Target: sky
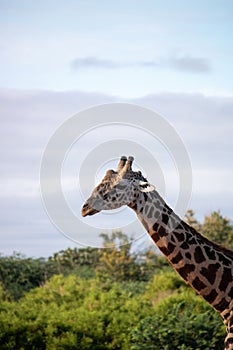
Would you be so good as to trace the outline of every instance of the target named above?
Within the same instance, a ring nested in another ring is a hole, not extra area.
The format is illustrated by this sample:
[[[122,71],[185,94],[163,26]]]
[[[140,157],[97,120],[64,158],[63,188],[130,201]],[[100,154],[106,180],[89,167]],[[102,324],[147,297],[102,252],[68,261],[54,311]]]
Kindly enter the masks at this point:
[[[212,211],[217,210],[232,220],[233,170],[232,164],[233,154],[233,75],[232,71],[233,53],[233,5],[232,1],[143,1],[65,1],[0,1],[0,141],[1,145],[0,222],[0,254],[10,255],[15,251],[34,257],[51,255],[55,252],[70,247],[79,246],[64,236],[50,220],[41,196],[40,179],[41,162],[48,143],[58,128],[66,124],[70,117],[90,107],[113,103],[130,103],[159,113],[180,137],[189,156],[192,168],[192,194],[188,206],[193,209],[200,220]],[[81,201],[75,202],[75,196],[80,186],[77,176],[86,157],[96,148],[96,159],[104,142],[116,141],[120,151],[119,133],[127,143],[126,150],[146,146],[152,154],[157,149],[155,157],[166,187],[165,198],[174,207],[177,188],[177,171],[160,143],[149,138],[150,128],[145,119],[145,130],[141,131],[125,128],[95,130],[71,147],[63,167],[63,190],[72,210],[79,216]],[[149,158],[138,148],[136,167],[142,167],[150,178]],[[100,165],[99,171],[95,170],[93,182],[98,182],[106,167]],[[92,186],[84,175],[84,200]],[[120,220],[130,213],[120,213],[116,220]],[[114,152],[111,167],[116,166],[116,156]],[[151,173],[153,183],[159,180]],[[82,236],[81,243],[89,243]]]

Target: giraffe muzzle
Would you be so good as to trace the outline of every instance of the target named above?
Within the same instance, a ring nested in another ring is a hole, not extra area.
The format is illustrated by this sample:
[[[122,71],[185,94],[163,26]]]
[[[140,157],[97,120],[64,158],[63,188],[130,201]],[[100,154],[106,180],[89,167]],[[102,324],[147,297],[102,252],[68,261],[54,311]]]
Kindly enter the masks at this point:
[[[82,216],[84,217],[93,215],[99,212],[99,210],[92,208],[86,203],[85,203],[82,208]]]

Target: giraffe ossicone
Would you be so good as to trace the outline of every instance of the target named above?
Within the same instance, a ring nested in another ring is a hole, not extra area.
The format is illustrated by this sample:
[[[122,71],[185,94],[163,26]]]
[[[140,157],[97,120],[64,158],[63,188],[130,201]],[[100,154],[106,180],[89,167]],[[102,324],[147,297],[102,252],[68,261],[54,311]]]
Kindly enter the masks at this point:
[[[132,171],[132,165],[134,158],[122,156],[116,170],[109,170],[99,185],[93,191],[91,195],[83,206],[82,211],[82,216],[93,215],[103,210],[110,210],[126,205],[135,211],[139,219],[153,240],[160,250],[166,257],[169,262],[185,281],[215,309],[220,314],[227,328],[227,333],[224,350],[233,350],[233,251],[220,246],[203,236],[193,228],[179,218],[165,202],[156,190],[154,186],[150,184],[140,171]]]

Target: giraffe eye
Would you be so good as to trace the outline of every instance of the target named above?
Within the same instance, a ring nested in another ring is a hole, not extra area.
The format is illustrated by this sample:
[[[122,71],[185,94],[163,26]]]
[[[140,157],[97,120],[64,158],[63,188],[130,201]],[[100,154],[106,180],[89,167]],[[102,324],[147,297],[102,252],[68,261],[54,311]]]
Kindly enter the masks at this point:
[[[140,185],[142,189],[146,189],[149,185],[148,183],[145,183]]]
[[[139,181],[139,188],[141,192],[151,192],[155,190],[155,187],[149,183],[145,181]]]

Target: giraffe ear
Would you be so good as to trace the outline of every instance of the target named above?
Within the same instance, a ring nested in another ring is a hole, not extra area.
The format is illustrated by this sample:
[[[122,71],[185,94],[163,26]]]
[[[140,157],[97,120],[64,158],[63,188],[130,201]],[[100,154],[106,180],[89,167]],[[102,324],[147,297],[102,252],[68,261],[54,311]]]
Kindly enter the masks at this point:
[[[151,184],[145,181],[139,181],[139,188],[141,192],[151,192],[155,190],[155,187]]]

